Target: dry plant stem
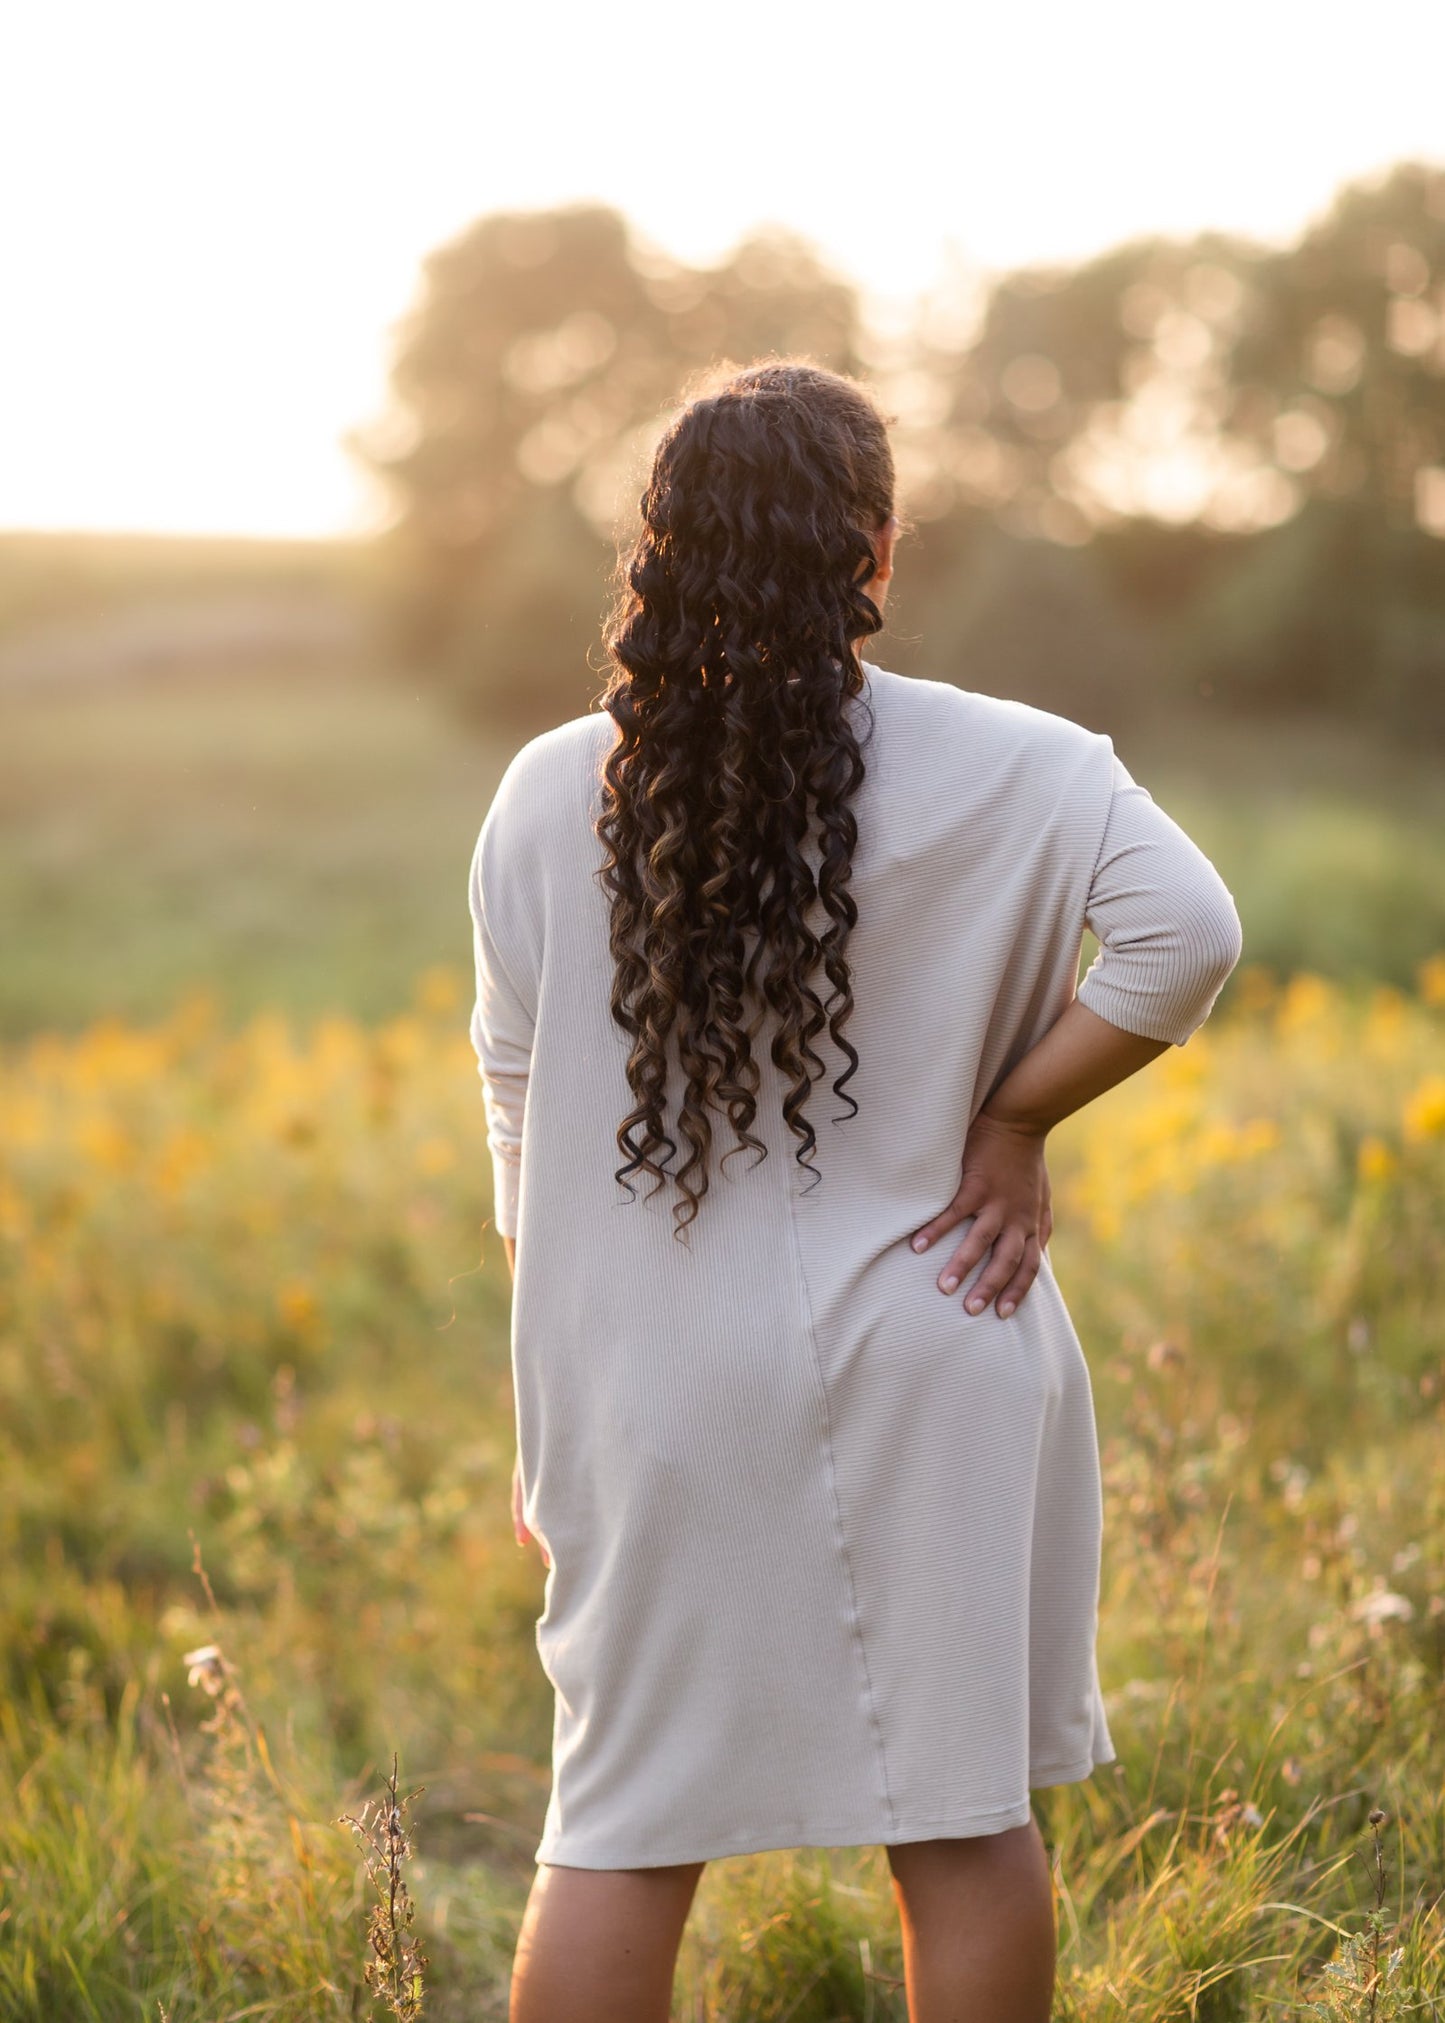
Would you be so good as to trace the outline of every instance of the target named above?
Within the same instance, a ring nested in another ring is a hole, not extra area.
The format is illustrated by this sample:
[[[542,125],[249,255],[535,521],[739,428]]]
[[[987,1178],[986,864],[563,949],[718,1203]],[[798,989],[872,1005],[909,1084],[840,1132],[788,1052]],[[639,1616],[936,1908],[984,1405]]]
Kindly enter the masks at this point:
[[[1369,1986],[1369,2023],[1376,2023],[1378,1996],[1380,1981],[1380,1949],[1383,1920],[1385,1873],[1380,1829],[1386,1814],[1379,1808],[1374,1808],[1368,1817],[1372,1833],[1375,1866],[1376,1916],[1372,1922],[1371,1943],[1371,1962]]]
[[[199,1581],[213,1614],[219,1616],[221,1612],[202,1559],[200,1543],[193,1529],[187,1529],[193,1548],[192,1569]]]
[[[422,2013],[426,1956],[411,1930],[416,1911],[400,1869],[413,1850],[403,1821],[407,1810],[424,1786],[400,1799],[397,1792],[398,1766],[396,1755],[383,1800],[366,1802],[359,1817],[344,1814],[337,1823],[349,1826],[362,1848],[367,1875],[379,1897],[368,1920],[367,1935],[372,1955],[365,1968],[365,1983],[400,2023],[410,2023]]]

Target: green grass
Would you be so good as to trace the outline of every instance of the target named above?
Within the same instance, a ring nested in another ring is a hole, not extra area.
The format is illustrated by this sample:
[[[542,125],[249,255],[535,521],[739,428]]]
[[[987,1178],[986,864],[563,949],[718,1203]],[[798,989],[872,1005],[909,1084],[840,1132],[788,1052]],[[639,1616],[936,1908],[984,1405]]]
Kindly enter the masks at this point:
[[[1115,745],[1126,765],[1216,862],[1239,903],[1249,958],[1285,975],[1304,969],[1343,979],[1376,979],[1407,987],[1418,963],[1445,944],[1445,886],[1436,869],[1445,840],[1445,769],[1437,752],[1369,741],[1346,729],[1297,719],[1227,720],[1197,708],[1131,734],[1116,733]]]
[[[0,908],[7,922],[7,957],[0,980],[0,1032],[73,1027],[106,1008],[127,1016],[155,1016],[185,988],[205,984],[237,1016],[268,1005],[306,1013],[335,1007],[377,1017],[405,1005],[415,973],[430,962],[471,960],[465,883],[472,845],[508,752],[453,725],[415,688],[359,670],[266,669],[216,682],[157,680],[8,698],[0,772]]]
[[[420,682],[373,669],[295,665],[212,676],[84,683],[5,696],[0,761],[0,908],[7,956],[0,974],[0,1033],[75,1027],[104,1009],[135,1017],[159,1016],[183,989],[204,983],[236,1017],[267,1005],[306,1014],[332,1008],[379,1018],[405,1005],[413,975],[428,963],[470,961],[464,885],[471,846],[509,749],[450,718]],[[1445,779],[1434,759],[1374,750],[1327,732],[1223,726],[1211,719],[1115,740],[1125,762],[1213,857],[1241,906],[1248,958],[1286,973],[1297,968],[1408,984],[1419,960],[1445,944],[1445,883],[1437,874],[1445,827]]]

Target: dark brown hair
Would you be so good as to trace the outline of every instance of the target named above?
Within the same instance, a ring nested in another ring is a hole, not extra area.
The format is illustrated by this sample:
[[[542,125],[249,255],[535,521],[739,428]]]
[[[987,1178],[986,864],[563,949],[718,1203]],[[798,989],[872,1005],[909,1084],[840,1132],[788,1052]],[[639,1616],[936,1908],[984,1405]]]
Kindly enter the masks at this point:
[[[817,1143],[805,1103],[825,1065],[811,1044],[825,1028],[848,1062],[831,1086],[857,1112],[846,1086],[859,1059],[843,1031],[854,1008],[846,945],[858,911],[848,888],[858,826],[849,804],[864,776],[863,752],[846,706],[865,681],[855,642],[881,629],[881,614],[864,589],[878,566],[871,539],[894,511],[894,468],[884,418],[860,382],[793,357],[714,372],[674,415],[656,450],[635,547],[620,563],[620,593],[605,636],[612,666],[601,702],[616,722],[597,830],[607,852],[599,876],[610,897],[613,1016],[632,1042],[626,1070],[635,1105],[617,1128],[623,1185],[637,1172],[675,1180],[674,1234],[693,1220],[707,1188],[713,1112],[726,1113],[739,1149],[767,1150],[753,1130],[760,1079],[750,1042],[772,1013],[771,1059],[789,1080],[782,1107],[801,1165],[813,1165]],[[680,1168],[666,1119],[671,1041],[685,1078],[677,1131],[687,1150]],[[824,1001],[811,981],[820,967],[829,992]],[[822,904],[821,932],[808,924],[815,901]]]

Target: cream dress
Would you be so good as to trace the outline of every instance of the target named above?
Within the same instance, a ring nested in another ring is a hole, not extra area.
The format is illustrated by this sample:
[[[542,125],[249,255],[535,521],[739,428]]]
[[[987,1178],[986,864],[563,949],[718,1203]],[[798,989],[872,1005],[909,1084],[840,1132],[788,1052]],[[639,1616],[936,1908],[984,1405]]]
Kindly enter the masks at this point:
[[[593,817],[613,722],[598,710],[532,739],[509,765],[481,829],[469,873],[477,990],[471,1022],[494,1167],[496,1228],[518,1238],[511,1353],[525,1520],[551,1557],[535,1639],[555,1706],[551,1792],[536,1861],[591,1869],[666,1864],[805,1845],[845,1846],[994,1833],[1028,1821],[1031,1788],[1081,1780],[1114,1756],[1095,1659],[1101,1540],[1100,1470],[1088,1364],[1048,1258],[1013,1316],[966,1309],[937,1287],[944,1249],[914,1255],[908,1239],[951,1200],[971,1116],[1074,996],[1085,925],[1102,944],[1077,993],[1096,1014],[1127,1030],[1182,1045],[1207,1016],[1242,947],[1236,904],[1210,861],[1125,769],[1109,739],[1052,712],[865,664],[867,695],[850,704],[866,742],[852,889],[856,1117],[821,1083],[808,1106],[819,1136],[817,1184],[796,1163],[765,1046],[758,1126],[770,1155],[738,1154],[713,1181],[685,1245],[671,1236],[673,1189],[632,1199],[615,1178],[628,1046],[608,1011],[612,968]],[[845,1063],[823,1038],[829,1080]]]

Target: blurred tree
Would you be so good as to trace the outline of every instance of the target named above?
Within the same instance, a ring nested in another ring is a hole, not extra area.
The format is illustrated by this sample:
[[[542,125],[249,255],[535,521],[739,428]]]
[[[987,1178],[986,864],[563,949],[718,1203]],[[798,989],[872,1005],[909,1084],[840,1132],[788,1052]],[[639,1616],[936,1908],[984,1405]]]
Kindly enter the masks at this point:
[[[1311,497],[1360,497],[1402,529],[1433,521],[1445,528],[1445,214],[1445,169],[1407,163],[1341,190],[1326,215],[1293,246],[1275,250],[1215,233],[1180,242],[1136,240],[1073,268],[1031,269],[1003,277],[991,291],[976,334],[955,350],[921,344],[914,368],[947,386],[932,451],[959,499],[986,504],[1019,529],[1077,539],[1070,507],[1092,527],[1136,515],[1239,532],[1279,524]]]
[[[597,204],[486,216],[430,257],[394,356],[391,414],[352,443],[389,486],[397,516],[385,544],[398,645],[434,670],[468,710],[524,731],[583,709],[601,678],[600,632],[618,543],[628,542],[657,434],[703,367],[796,352],[872,380],[891,413],[903,499],[918,528],[879,649],[896,663],[1111,723],[1140,703],[1202,692],[1222,706],[1325,709],[1411,735],[1445,735],[1445,170],[1407,165],[1346,188],[1293,247],[1270,247],[1214,232],[1181,243],[1143,237],[1075,266],[1025,270],[975,290],[966,315],[921,303],[913,331],[863,329],[855,294],[804,241],[776,224],[757,229],[715,268],[692,268],[634,238],[621,214]]]
[[[375,429],[354,434],[351,445],[383,480],[397,504],[389,546],[397,643],[436,670],[465,708],[523,729],[585,709],[601,664],[599,637],[617,544],[630,530],[656,438],[690,376],[715,362],[799,351],[841,371],[859,371],[855,291],[827,272],[805,242],[776,225],[755,231],[714,269],[692,269],[634,241],[621,214],[605,206],[488,215],[428,258],[418,303],[402,327],[391,376],[393,412]]]
[[[984,509],[1013,534],[1098,547],[1107,582],[1129,612],[1156,629],[1169,684],[1252,705],[1328,708],[1412,735],[1445,733],[1445,270],[1445,170],[1407,163],[1346,188],[1297,244],[1276,250],[1213,233],[1182,243],[1142,238],[1074,268],[1035,269],[1004,277],[991,292],[976,330],[955,349],[922,346],[913,367],[946,388],[938,425],[911,452],[932,458],[935,510]],[[1021,604],[1018,619],[1031,627],[1039,614]]]
[[[1161,657],[1153,631],[1114,594],[1093,545],[1072,545],[1010,533],[987,515],[967,518],[968,534],[962,544],[952,537],[961,515],[920,527],[920,552],[932,563],[925,573],[913,567],[920,555],[911,553],[898,598],[889,597],[889,629],[896,638],[899,620],[917,628],[924,643],[915,668],[913,652],[891,655],[889,664],[972,689],[1012,697],[1112,733],[1140,717],[1163,692]],[[951,566],[939,571],[932,552],[941,547]]]
[[[1301,241],[1260,263],[1248,316],[1233,349],[1230,403],[1222,423],[1290,473],[1302,496],[1358,500],[1389,529],[1414,529],[1419,521],[1420,471],[1445,463],[1445,169],[1405,162],[1386,175],[1347,185]]]
[[[1241,544],[1237,566],[1213,579],[1190,607],[1179,636],[1177,670],[1182,686],[1201,686],[1231,710],[1323,712],[1397,737],[1445,739],[1445,558],[1439,541],[1414,528],[1393,527],[1377,505],[1356,496],[1339,499],[1312,497],[1292,519]]]
[[[1222,695],[1290,705],[1319,705],[1411,735],[1445,736],[1445,326],[1445,169],[1405,163],[1385,175],[1348,186],[1298,244],[1272,257],[1258,272],[1248,320],[1235,343],[1226,426],[1287,472],[1302,506],[1295,518],[1252,545],[1236,577],[1218,585],[1200,604],[1193,660]]]
[[[1243,243],[1213,234],[1182,244],[1155,239],[1136,240],[1074,268],[1030,269],[1003,277],[990,293],[976,332],[956,349],[924,343],[916,367],[947,389],[932,449],[941,474],[957,501],[986,508],[1009,529],[1078,545],[1100,527],[1137,516],[1180,525],[1203,515],[1238,454],[1219,441],[1230,351],[1249,277],[1263,255]],[[1218,525],[1249,525],[1249,514],[1224,515]]]

